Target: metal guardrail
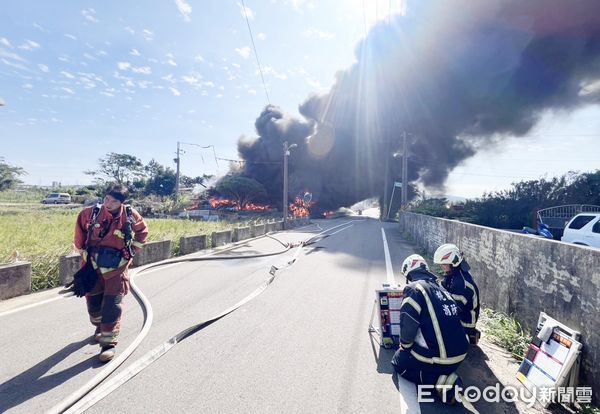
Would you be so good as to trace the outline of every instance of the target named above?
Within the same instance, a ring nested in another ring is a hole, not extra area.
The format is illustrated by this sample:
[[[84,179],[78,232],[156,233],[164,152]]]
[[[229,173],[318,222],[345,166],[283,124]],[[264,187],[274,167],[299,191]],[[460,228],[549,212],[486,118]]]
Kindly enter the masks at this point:
[[[569,205],[564,205],[538,210],[537,215],[538,222],[546,224],[549,228],[556,229],[563,229],[569,220],[579,213],[592,212],[600,212],[600,206],[583,204],[571,204]]]

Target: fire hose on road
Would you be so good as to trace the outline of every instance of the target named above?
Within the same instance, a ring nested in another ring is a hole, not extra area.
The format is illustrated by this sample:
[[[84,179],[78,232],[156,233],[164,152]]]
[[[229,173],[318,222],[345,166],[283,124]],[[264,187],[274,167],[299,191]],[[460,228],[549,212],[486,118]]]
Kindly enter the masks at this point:
[[[165,354],[178,343],[224,317],[250,301],[265,291],[275,278],[278,270],[282,270],[292,265],[296,260],[303,247],[317,242],[331,235],[325,232],[347,225],[352,226],[348,221],[339,225],[323,231],[298,243],[290,243],[286,244],[267,234],[266,236],[282,244],[284,248],[275,252],[251,255],[221,256],[208,256],[179,259],[170,259],[144,266],[133,270],[130,279],[131,290],[143,310],[144,320],[141,331],[132,343],[116,358],[112,361],[99,373],[60,403],[51,408],[47,413],[79,413],[83,412],[125,383]],[[298,248],[293,257],[280,268],[272,266],[269,272],[270,276],[255,290],[235,304],[210,318],[183,330],[170,338],[137,360],[118,375],[100,386],[98,385],[117,369],[137,348],[148,333],[153,321],[153,313],[152,308],[148,300],[135,283],[136,276],[151,269],[171,264],[200,261],[246,259],[273,256],[285,253],[296,247]]]

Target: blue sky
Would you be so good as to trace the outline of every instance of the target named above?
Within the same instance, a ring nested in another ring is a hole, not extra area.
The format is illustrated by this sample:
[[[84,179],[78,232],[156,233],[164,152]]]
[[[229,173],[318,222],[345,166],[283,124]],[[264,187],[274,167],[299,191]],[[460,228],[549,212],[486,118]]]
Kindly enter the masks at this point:
[[[0,153],[9,163],[23,167],[29,174],[23,178],[26,183],[46,185],[58,180],[64,184],[84,184],[92,181],[82,171],[96,168],[97,159],[109,152],[130,153],[146,163],[152,159],[173,167],[177,140],[202,146],[213,145],[218,158],[237,159],[236,142],[241,135],[255,136],[253,123],[267,101],[240,1],[195,1],[187,0],[131,2],[38,2],[24,0],[5,4],[0,19],[0,99],[5,103],[0,108]],[[402,2],[365,0],[325,1],[246,0],[245,4],[271,103],[293,114],[310,93],[325,93],[334,82],[336,72],[353,64],[356,44],[377,20],[386,20],[388,13],[401,13]],[[596,143],[600,134],[600,109],[592,105],[571,113],[548,113],[527,138],[507,139],[490,151],[482,151],[455,170],[448,180],[448,193],[463,196],[477,196],[484,192],[508,187],[510,182],[560,174],[570,170],[588,171],[598,168]],[[212,150],[184,144],[181,166],[185,175],[224,174],[229,169],[226,161],[215,162]]]

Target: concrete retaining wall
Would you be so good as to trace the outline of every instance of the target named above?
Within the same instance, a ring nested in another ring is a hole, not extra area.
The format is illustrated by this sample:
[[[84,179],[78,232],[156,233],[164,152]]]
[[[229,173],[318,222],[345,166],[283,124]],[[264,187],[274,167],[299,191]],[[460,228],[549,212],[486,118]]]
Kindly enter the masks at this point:
[[[265,234],[265,224],[258,224],[250,227],[251,231],[251,235],[252,237],[256,237],[261,236]]]
[[[232,240],[234,242],[235,242],[251,238],[251,231],[250,227],[241,227],[234,229]]]
[[[167,259],[171,257],[171,240],[165,240],[161,241],[157,241],[149,242],[145,243],[141,251],[134,257],[133,264],[135,266],[141,266],[149,263],[156,262]]]
[[[0,264],[0,300],[6,299],[31,292],[31,265],[28,261],[14,264]],[[210,236],[213,248],[229,243],[263,235],[268,231],[278,231],[282,229],[282,220],[274,222],[259,224],[248,227],[240,227],[234,231],[230,230],[215,232]],[[134,258],[133,265],[138,266],[171,258],[171,240],[147,242],[142,250]],[[73,253],[59,258],[59,279],[61,286],[73,281],[73,276],[80,267],[81,261],[79,254]],[[195,236],[188,236],[180,238],[180,256],[206,249],[208,235],[199,235]],[[308,219],[293,220],[294,225],[307,223]]]
[[[406,233],[431,255],[442,243],[455,243],[463,250],[472,269],[472,273],[479,286],[482,303],[491,308],[514,315],[530,332],[534,329],[541,311],[581,332],[583,345],[581,383],[592,386],[595,401],[600,393],[600,320],[598,316],[600,308],[600,250],[566,244],[556,241],[449,220],[409,213],[400,213],[400,230]]]
[[[59,280],[61,285],[65,285],[71,282],[75,273],[80,269],[81,265],[81,255],[77,253],[73,253],[68,255],[59,257]]]
[[[16,263],[0,265],[0,300],[9,298],[25,294],[31,291],[31,262],[18,262]]]
[[[224,245],[232,242],[232,230],[223,230],[225,231],[214,232],[212,233],[211,240],[212,243],[211,246],[213,248]]]
[[[182,255],[190,254],[204,249],[206,248],[207,235],[199,235],[195,236],[185,236],[180,238],[180,247],[179,254]]]

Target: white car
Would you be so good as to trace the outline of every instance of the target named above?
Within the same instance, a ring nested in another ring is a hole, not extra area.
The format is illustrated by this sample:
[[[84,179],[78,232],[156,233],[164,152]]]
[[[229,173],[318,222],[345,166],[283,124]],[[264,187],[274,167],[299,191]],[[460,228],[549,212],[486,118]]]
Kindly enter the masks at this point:
[[[600,248],[600,213],[580,213],[571,219],[565,227],[561,241],[576,244]]]
[[[66,193],[49,193],[45,198],[41,200],[41,203],[46,204],[70,204],[71,202],[71,198],[70,194]]]

